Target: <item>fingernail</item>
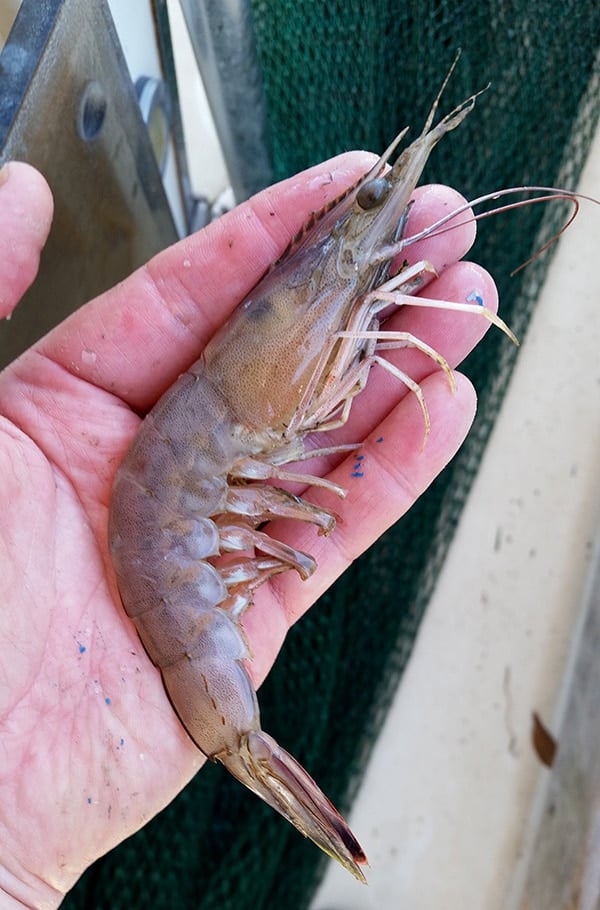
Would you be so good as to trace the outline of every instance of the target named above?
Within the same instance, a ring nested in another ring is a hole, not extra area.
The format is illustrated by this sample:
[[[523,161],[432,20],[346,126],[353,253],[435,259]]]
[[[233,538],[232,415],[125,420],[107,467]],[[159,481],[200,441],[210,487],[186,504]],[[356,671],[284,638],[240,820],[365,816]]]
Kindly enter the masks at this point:
[[[9,163],[5,163],[0,169],[0,186],[8,180],[10,172],[10,167]]]

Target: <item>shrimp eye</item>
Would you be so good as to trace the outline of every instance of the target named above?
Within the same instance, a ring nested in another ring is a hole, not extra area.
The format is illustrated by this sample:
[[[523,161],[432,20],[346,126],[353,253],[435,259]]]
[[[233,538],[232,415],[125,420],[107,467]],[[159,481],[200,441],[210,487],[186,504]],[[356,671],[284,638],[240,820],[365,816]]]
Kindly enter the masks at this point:
[[[372,179],[366,183],[358,190],[356,198],[357,203],[362,209],[367,210],[377,207],[387,196],[391,188],[390,181],[384,177]]]

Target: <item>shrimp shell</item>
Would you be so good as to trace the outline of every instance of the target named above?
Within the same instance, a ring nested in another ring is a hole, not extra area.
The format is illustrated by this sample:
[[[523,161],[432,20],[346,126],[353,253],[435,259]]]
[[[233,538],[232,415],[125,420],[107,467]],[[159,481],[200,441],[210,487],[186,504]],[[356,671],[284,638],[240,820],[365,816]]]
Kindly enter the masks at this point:
[[[314,523],[324,534],[334,530],[333,512],[310,504],[276,486],[278,479],[323,485],[339,496],[344,491],[327,481],[285,469],[286,464],[303,459],[307,433],[332,429],[343,424],[374,363],[389,370],[417,394],[428,429],[428,412],[419,386],[380,356],[380,349],[406,345],[422,349],[452,377],[445,359],[414,337],[379,329],[378,313],[407,302],[464,310],[482,315],[509,331],[495,315],[479,305],[445,303],[410,297],[433,274],[433,267],[423,261],[390,276],[390,261],[402,251],[410,199],[434,144],[473,110],[475,94],[432,127],[439,94],[421,135],[403,151],[391,169],[386,164],[405,132],[398,136],[375,165],[355,186],[311,221],[210,342],[199,359],[166,392],[147,417],[116,475],[110,515],[110,547],[124,608],[134,622],[150,659],[159,668],[170,699],[189,736],[207,757],[222,762],[230,772],[362,881],[366,855],[345,821],[299,763],[261,729],[256,694],[244,663],[251,656],[240,620],[258,586],[276,574],[293,568],[305,579],[316,569],[314,558],[268,536],[260,525],[280,516]],[[221,555],[232,554],[224,567]]]

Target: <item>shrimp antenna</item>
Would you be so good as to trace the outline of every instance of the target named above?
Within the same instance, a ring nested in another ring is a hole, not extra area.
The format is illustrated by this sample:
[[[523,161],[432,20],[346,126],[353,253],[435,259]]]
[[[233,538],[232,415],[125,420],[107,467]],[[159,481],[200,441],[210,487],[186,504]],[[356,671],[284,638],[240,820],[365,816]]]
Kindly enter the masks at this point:
[[[492,215],[533,204],[561,200],[572,202],[574,211],[560,230],[526,261],[511,272],[511,277],[527,266],[552,245],[573,222],[580,208],[579,200],[585,200],[600,205],[600,200],[589,196],[560,188],[543,186],[523,186],[508,188],[483,195],[467,202],[448,213],[437,221],[417,233],[404,238],[381,249],[377,255],[376,260],[388,260],[397,255],[405,248],[420,240],[440,235],[457,227],[479,221]],[[464,221],[453,224],[448,223],[474,206],[512,194],[531,192],[545,193],[546,195],[534,197],[495,207],[487,211],[476,214]]]
[[[458,48],[453,61],[444,79],[436,97],[431,107],[421,134],[421,137],[427,134],[432,126],[434,118],[440,103],[442,97],[456,67],[462,52],[462,48]]]
[[[570,198],[567,200],[573,204],[573,209],[571,215],[558,231],[553,234],[545,243],[526,260],[520,265],[510,272],[510,277],[513,277],[543,254],[546,250],[550,248],[570,226],[576,218],[580,208],[580,201],[576,198]],[[553,197],[537,197],[529,202],[546,201]],[[514,207],[520,207],[519,202],[506,207],[506,211]]]

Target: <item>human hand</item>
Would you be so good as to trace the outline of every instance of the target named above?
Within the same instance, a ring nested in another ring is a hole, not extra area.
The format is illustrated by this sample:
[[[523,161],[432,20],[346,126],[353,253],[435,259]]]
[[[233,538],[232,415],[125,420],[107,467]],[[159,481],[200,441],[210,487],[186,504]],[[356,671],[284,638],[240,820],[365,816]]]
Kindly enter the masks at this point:
[[[145,413],[182,370],[195,360],[209,338],[283,249],[310,212],[338,194],[373,162],[367,154],[350,152],[265,191],[206,229],[166,250],[119,285],[77,312],[0,374],[0,497],[4,505],[0,526],[0,907],[54,907],[92,861],[143,825],[174,797],[205,761],[179,723],[164,692],[158,671],[152,666],[120,604],[107,548],[107,515],[113,476]],[[431,418],[431,433],[423,450],[423,417],[415,397],[389,375],[374,369],[368,386],[354,404],[348,424],[335,435],[339,442],[385,437],[385,445],[365,444],[370,470],[358,483],[350,478],[353,459],[323,466],[334,480],[350,489],[346,500],[332,503],[327,491],[312,489],[307,498],[334,508],[342,520],[332,537],[319,537],[305,524],[277,522],[273,533],[316,556],[319,570],[305,583],[289,572],[263,586],[243,621],[255,656],[250,670],[257,685],[267,673],[289,628],[347,566],[410,507],[460,446],[475,413],[475,396],[469,381],[457,374],[457,392],[451,395],[446,378],[421,352],[405,350],[389,353],[392,360],[421,383]],[[52,212],[49,194],[39,175],[24,166],[10,165],[9,179],[0,186],[0,304],[10,313],[33,276]],[[474,264],[457,261],[471,245],[476,230],[470,224],[410,248],[413,259],[427,257],[443,274],[427,287],[427,296],[464,301],[474,290],[494,309],[496,296],[492,279]],[[486,321],[456,313],[406,308],[393,317],[394,327],[415,333],[457,365],[488,328]],[[418,189],[409,227],[413,232],[458,202],[458,195],[444,187]]]

